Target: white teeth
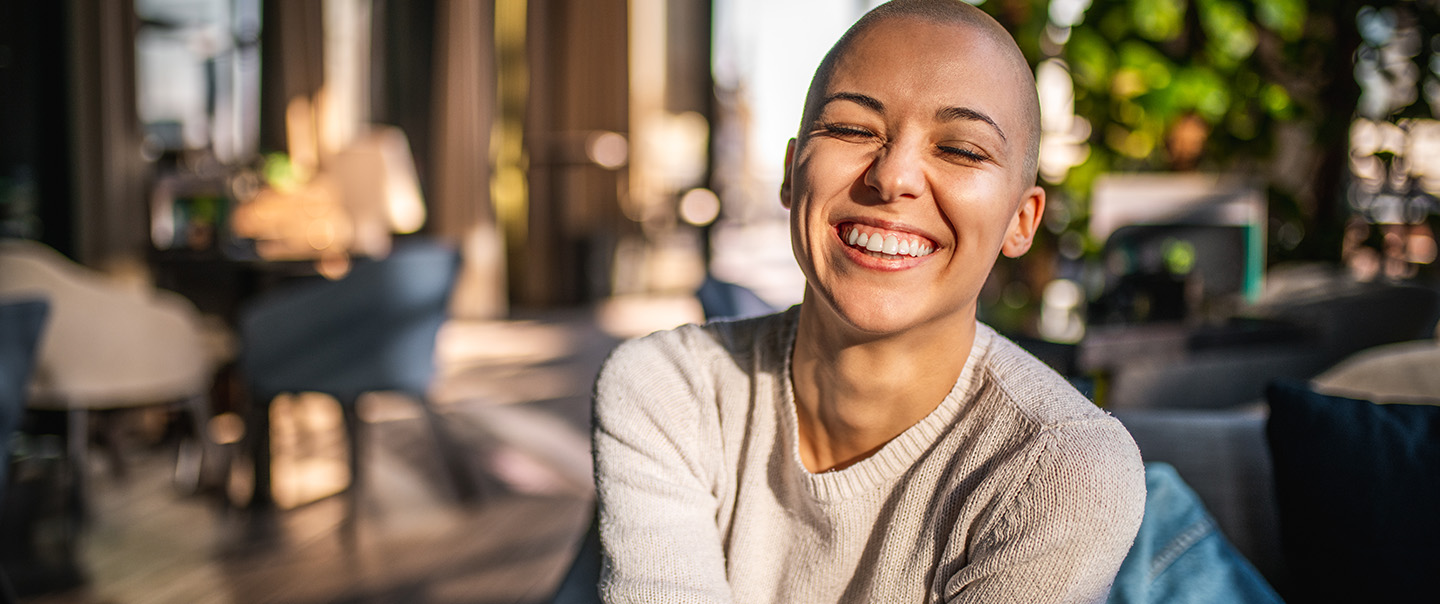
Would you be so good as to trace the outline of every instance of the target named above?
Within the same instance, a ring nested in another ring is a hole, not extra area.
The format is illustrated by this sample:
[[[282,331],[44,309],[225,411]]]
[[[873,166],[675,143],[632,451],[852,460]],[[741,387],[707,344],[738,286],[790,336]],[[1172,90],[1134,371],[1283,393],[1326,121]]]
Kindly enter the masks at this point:
[[[862,232],[860,228],[851,226],[844,239],[849,244],[869,251],[891,255],[922,257],[928,255],[934,251],[932,246],[919,240],[906,238],[902,239],[893,234],[869,234]]]

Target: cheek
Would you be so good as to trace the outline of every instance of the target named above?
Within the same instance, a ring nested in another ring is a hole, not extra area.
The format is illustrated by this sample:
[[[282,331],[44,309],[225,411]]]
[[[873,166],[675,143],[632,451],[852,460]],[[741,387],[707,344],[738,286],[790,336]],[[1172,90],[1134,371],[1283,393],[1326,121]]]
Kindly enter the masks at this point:
[[[828,141],[818,141],[808,146],[801,156],[797,157],[796,172],[797,182],[802,181],[812,194],[812,198],[826,199],[840,192],[852,188],[856,182],[863,182],[863,177],[873,160],[873,151],[860,145]]]
[[[814,241],[824,237],[830,229],[827,220],[828,208],[841,199],[848,199],[853,179],[847,178],[850,168],[834,161],[826,161],[826,156],[819,154],[810,154],[797,165],[792,191],[791,223],[792,237],[795,241],[807,240]]]
[[[789,233],[792,254],[801,270],[809,278],[813,278],[815,265],[825,263],[816,244],[823,233],[823,226],[817,218],[819,213],[815,211],[815,205],[811,196],[807,194],[794,197],[794,205],[790,210]]]
[[[982,190],[971,190],[971,194],[946,204],[944,212],[958,236],[963,249],[987,253],[998,252],[1014,217],[1010,209],[1010,202],[1002,193]]]

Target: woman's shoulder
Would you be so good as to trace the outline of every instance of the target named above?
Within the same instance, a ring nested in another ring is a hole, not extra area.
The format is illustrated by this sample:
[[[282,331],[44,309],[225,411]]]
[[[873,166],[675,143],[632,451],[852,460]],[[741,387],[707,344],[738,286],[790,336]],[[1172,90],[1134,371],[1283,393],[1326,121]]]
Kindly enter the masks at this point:
[[[751,399],[745,395],[757,371],[771,371],[751,360],[758,342],[775,330],[777,318],[773,316],[705,325],[685,325],[626,341],[615,348],[601,367],[594,386],[593,411],[597,429],[621,433],[672,434],[675,442],[716,443],[727,422],[725,417],[740,416]]]
[[[1002,402],[1016,410],[1038,429],[1043,430],[1074,422],[1099,421],[1116,421],[1081,393],[1065,378],[1014,342],[998,334],[994,334],[984,365],[986,384],[996,390]]]
[[[1133,483],[1141,476],[1139,451],[1129,433],[1119,421],[1074,388],[1068,380],[1006,338],[995,337],[986,360],[986,386],[992,390],[991,400],[1011,412],[1001,414],[1012,422],[992,422],[993,429],[1009,424],[1016,442],[1023,442],[1047,462],[1069,466],[1077,473],[1116,471],[1118,480]]]

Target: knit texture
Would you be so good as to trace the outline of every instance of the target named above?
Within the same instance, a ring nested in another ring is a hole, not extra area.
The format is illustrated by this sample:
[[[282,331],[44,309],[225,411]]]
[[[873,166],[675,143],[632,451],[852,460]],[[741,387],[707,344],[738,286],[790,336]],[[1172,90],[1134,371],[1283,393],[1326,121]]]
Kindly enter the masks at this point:
[[[842,602],[1102,602],[1139,526],[1145,500],[1144,473],[1138,450],[1120,423],[1085,399],[1057,374],[987,326],[979,324],[972,352],[952,390],[934,411],[865,460],[838,471],[810,473],[800,461],[789,364],[798,316],[798,307],[769,317],[680,328],[624,343],[609,357],[596,383],[594,445],[603,559],[600,593],[606,602],[811,603]]]

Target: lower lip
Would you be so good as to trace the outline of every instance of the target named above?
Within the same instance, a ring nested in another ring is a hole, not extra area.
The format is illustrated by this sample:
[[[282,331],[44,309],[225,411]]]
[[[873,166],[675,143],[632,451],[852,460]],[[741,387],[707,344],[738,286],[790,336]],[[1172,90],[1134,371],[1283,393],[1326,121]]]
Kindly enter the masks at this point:
[[[899,271],[913,268],[923,263],[932,256],[933,252],[922,257],[904,256],[897,256],[893,258],[883,258],[874,256],[862,249],[849,245],[839,234],[840,229],[836,228],[836,235],[837,242],[851,261],[863,267],[875,270],[886,271]]]

